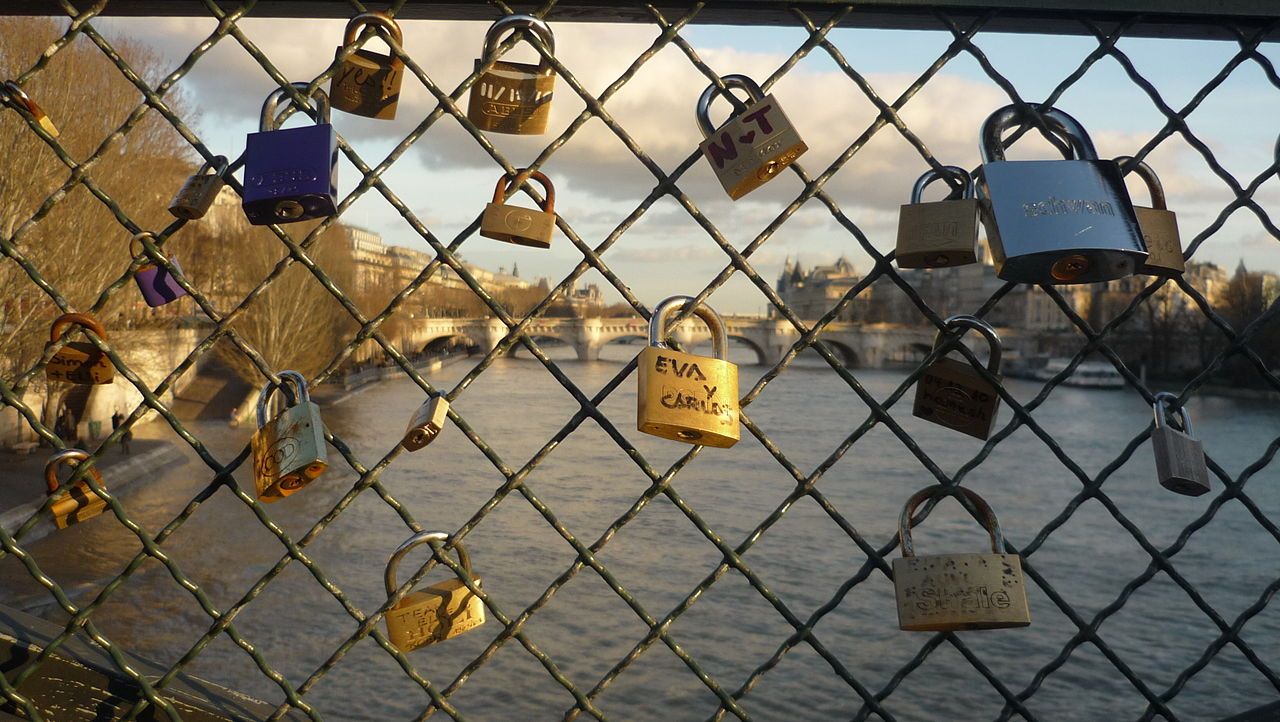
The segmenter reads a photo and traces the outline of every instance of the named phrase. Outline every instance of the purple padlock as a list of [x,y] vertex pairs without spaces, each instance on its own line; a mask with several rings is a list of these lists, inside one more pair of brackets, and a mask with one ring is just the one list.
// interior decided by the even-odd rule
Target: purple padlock
[[[174,301],[187,294],[175,277],[164,267],[151,263],[147,263],[138,269],[134,277],[144,299],[150,307],[158,307]],[[131,242],[131,252],[135,258],[141,258],[141,251],[134,251],[134,244],[141,245],[141,239],[148,236],[154,240],[154,235],[150,233],[141,233],[134,236]],[[181,274],[181,269],[176,259],[168,259],[170,264]]]
[[[316,109],[317,124],[278,130],[277,105],[282,99],[289,100],[283,88],[278,88],[267,97],[262,109],[259,132],[249,134],[246,141],[243,209],[250,223],[256,225],[295,222],[330,216],[336,213],[338,147],[336,133],[329,121],[329,103],[327,95],[319,87],[310,93]],[[292,83],[294,87],[306,93],[307,83]]]

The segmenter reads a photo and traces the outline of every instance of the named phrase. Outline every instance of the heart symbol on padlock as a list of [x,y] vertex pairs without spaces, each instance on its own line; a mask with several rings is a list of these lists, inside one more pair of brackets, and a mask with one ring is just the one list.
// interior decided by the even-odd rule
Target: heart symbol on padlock
[[755,138],[756,131],[752,130],[743,135],[739,136],[738,140],[743,143],[749,144]]

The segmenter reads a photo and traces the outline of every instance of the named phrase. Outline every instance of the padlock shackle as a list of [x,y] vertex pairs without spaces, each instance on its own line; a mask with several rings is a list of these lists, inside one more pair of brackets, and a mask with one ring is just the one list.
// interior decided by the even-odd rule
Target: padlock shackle
[[373,25],[385,30],[397,46],[403,44],[403,35],[399,24],[391,17],[381,12],[368,12],[356,15],[348,22],[345,31],[343,44],[347,46],[354,44],[361,29],[366,26]]
[[[130,254],[132,259],[142,259],[145,255],[145,247],[141,240],[147,236],[155,243],[157,239],[154,233],[144,231],[133,236],[130,241]],[[140,251],[135,251],[135,245],[142,247]],[[148,258],[148,263],[150,262]]]
[[107,340],[107,335],[98,321],[88,314],[78,313],[68,313],[60,316],[52,323],[50,335],[50,344],[57,341],[65,328],[71,325],[78,325],[91,331],[103,340]]
[[[670,348],[665,342],[667,335],[667,322],[672,314],[694,302],[694,297],[681,295],[669,297],[658,304],[651,314],[649,329],[649,346],[664,349]],[[704,303],[697,305],[692,312],[705,322],[710,332],[713,343],[714,355],[718,359],[727,361],[727,334],[723,320],[718,313]]]
[[993,374],[999,374],[1001,365],[1002,353],[1002,345],[996,331],[987,323],[976,316],[965,314],[951,316],[944,321],[944,328],[936,333],[933,349],[938,349],[948,334],[948,330],[954,328],[964,328],[976,330],[983,335],[989,345],[989,355],[987,369]]
[[221,155],[217,155],[210,161],[206,161],[194,175],[199,176],[206,175],[207,172],[212,171],[214,175],[221,177],[225,176],[229,167],[229,163],[226,157]]
[[[269,379],[260,392],[256,409],[258,425],[260,428],[266,425],[267,405],[274,391],[278,388],[285,394],[287,408],[310,402],[309,394],[305,379],[298,371],[284,370],[276,374],[280,381],[279,385]],[[297,394],[288,385],[290,380],[297,389]]]
[[[922,202],[923,194],[928,185],[948,175],[962,179],[964,187],[961,192],[961,198],[966,199],[974,198],[974,183],[972,178],[966,170],[957,166],[942,166],[942,170],[948,172],[945,174],[931,168],[918,178],[913,187],[910,202],[912,204],[918,204]],[[953,187],[944,200],[955,200],[954,196],[956,191]]]
[[[526,30],[537,36],[540,41],[545,45],[549,54],[555,55],[555,41],[554,36],[548,24],[543,20],[532,15],[524,14],[512,14],[499,19],[493,23],[486,33],[482,53],[482,59],[487,59],[494,55],[503,35],[508,31]],[[540,56],[539,69],[543,74],[549,74],[554,71],[546,58]]]
[[[984,121],[979,138],[979,152],[984,163],[1005,160],[1003,136],[1006,131],[1032,124],[1026,112],[1015,105],[1010,104],[995,111]],[[1029,107],[1040,114],[1051,131],[1069,144],[1074,160],[1098,160],[1097,151],[1084,128],[1076,119],[1065,112],[1056,108],[1044,109],[1041,104],[1029,103]]]
[[962,494],[979,512],[980,522],[988,532],[993,553],[998,554],[1006,553],[1002,531],[994,512],[984,499],[972,490],[964,487],[937,484],[925,488],[915,493],[905,504],[899,520],[899,538],[903,558],[915,557],[911,528],[917,523],[913,516],[921,505],[931,498],[947,496],[958,497]]
[[[297,104],[288,96],[285,88],[277,88],[269,94],[263,104],[260,119],[260,132],[275,131],[279,129],[279,123],[276,114],[276,108],[281,100],[286,99],[292,106]],[[309,97],[315,101],[318,124],[330,124],[330,105],[328,97],[324,90],[318,87],[311,91]],[[304,82],[292,82],[292,87],[303,92],[307,91],[309,84]],[[306,108],[298,108],[306,114]]]
[[[432,541],[447,543],[451,537],[443,532],[419,532],[400,545],[391,555],[388,560],[384,576],[384,582],[388,598],[392,598],[398,588],[397,575],[398,566],[405,555],[419,545]],[[469,577],[473,574],[470,558],[462,542],[458,541],[453,545],[457,552],[461,565]]]
[[[45,468],[45,477],[48,495],[52,495],[58,492],[60,488],[60,483],[57,477],[58,468],[62,465],[74,461],[73,468],[81,462],[90,459],[90,454],[83,450],[74,448],[57,451],[49,458]],[[105,486],[103,479],[96,467],[92,467],[88,472],[99,486]]]
[[8,98],[14,102],[20,104],[33,116],[37,118],[47,115],[39,105],[14,81],[10,80],[3,81],[3,87],[0,91]]
[[534,171],[530,172],[528,168],[518,169],[515,179],[510,178],[506,174],[500,176],[496,184],[493,200],[493,204],[501,204],[510,186],[523,176],[537,181],[543,186],[545,199],[541,206],[546,213],[554,213],[555,203],[555,189],[550,179],[540,171]]
[[[704,138],[708,138],[716,132],[716,128],[710,119],[709,112],[711,103],[718,94],[727,93],[728,89],[737,88],[745,91],[753,103],[764,99],[764,93],[760,86],[750,77],[742,74],[731,74],[720,77],[722,82],[727,90],[723,91],[714,83],[709,84],[700,97],[695,112],[698,125]],[[734,117],[731,112],[730,118]]]
[[[1152,208],[1159,210],[1167,210],[1167,201],[1162,183],[1152,167],[1144,161],[1138,161],[1130,170],[1136,173],[1145,183],[1149,191],[1152,201]],[[1120,166],[1133,161],[1133,156],[1118,156],[1113,160]]]
[[[1159,429],[1165,427],[1167,416],[1167,406],[1177,402],[1178,395],[1170,392],[1157,392],[1153,398],[1153,408],[1155,428]],[[1180,406],[1178,410],[1184,433],[1188,436],[1195,437],[1189,415],[1185,406]]]

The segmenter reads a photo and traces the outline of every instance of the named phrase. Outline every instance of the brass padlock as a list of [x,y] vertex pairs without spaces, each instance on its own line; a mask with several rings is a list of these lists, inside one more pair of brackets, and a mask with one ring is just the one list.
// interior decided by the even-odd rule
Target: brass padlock
[[[511,134],[534,135],[544,133],[547,127],[556,75],[550,63],[543,56],[537,65],[498,60],[478,77],[471,89],[467,116],[480,130]],[[499,19],[487,31],[481,58],[474,62],[477,71],[493,56],[505,33],[523,29],[535,35],[553,56],[555,52],[555,39],[549,27],[543,20],[530,15],[514,14]]]
[[954,190],[942,201],[922,202],[924,189],[932,182],[945,176],[932,168],[915,182],[909,204],[901,206],[895,258],[899,268],[932,268],[964,265],[977,263],[978,219],[978,202],[973,196],[973,184],[968,172],[958,166],[943,166],[944,172],[960,181],[962,187]]
[[[1133,169],[1148,187],[1152,200],[1152,207],[1134,206],[1138,223],[1149,255],[1136,273],[1147,275],[1171,277],[1183,275],[1185,264],[1175,213],[1167,209],[1166,196],[1161,182],[1153,169],[1144,162],[1138,162]],[[1123,166],[1134,159],[1130,156],[1120,156],[1114,159],[1117,164]]]
[[711,333],[715,357],[711,358],[673,350],[666,343],[668,321],[671,315],[694,301],[690,296],[675,296],[664,300],[652,312],[649,328],[649,346],[642,351],[638,360],[638,430],[649,434],[686,443],[726,448],[735,445],[740,439],[738,380],[738,367],[727,360],[727,337],[723,321],[716,312],[703,303],[695,307],[692,312],[705,322]]
[[[953,631],[1025,627],[1031,622],[1024,578],[1019,555],[1005,553],[1005,545],[999,523],[989,505],[976,493],[966,488],[935,485],[919,491],[906,502],[899,523],[899,535],[903,556],[893,561],[893,577],[900,629],[907,631]],[[943,495],[954,496],[961,493],[977,510],[989,534],[992,548],[992,554],[955,554],[915,556],[910,529],[915,524],[914,513],[929,498]]]
[[[56,527],[60,529],[89,519],[102,513],[108,503],[100,496],[82,479],[65,489],[61,488],[57,475],[58,467],[68,463],[73,469],[91,456],[81,449],[65,449],[52,455],[44,468],[48,495],[53,499],[51,509]],[[105,489],[105,484],[97,468],[93,467],[87,472],[98,486]]]
[[[988,438],[994,426],[998,413],[1000,398],[994,386],[979,374],[966,360],[943,356],[934,361],[917,380],[913,412],[915,416],[984,440]],[[1001,343],[994,329],[979,318],[969,315],[956,315],[945,320],[944,327],[935,337],[934,350],[939,349],[947,338],[947,329],[968,328],[979,331],[989,343],[990,351],[987,368],[994,377],[1000,379]]]
[[[408,593],[385,614],[389,640],[397,650],[406,653],[423,646],[446,640],[476,628],[485,623],[485,607],[480,597],[470,590],[460,578],[455,577],[420,590]],[[413,548],[430,541],[445,543],[450,539],[449,535],[439,532],[422,532],[416,534],[397,548],[388,560],[384,580],[388,599],[393,598],[398,588],[396,572],[401,559]],[[461,541],[452,545],[457,550],[461,566],[476,588],[481,588],[481,579],[473,573],[470,558]]]
[[[394,55],[383,55],[360,48],[344,59],[331,80],[329,96],[333,108],[361,116],[387,120],[394,119],[398,104],[404,69],[404,62]],[[384,30],[389,37],[388,46],[394,48],[402,45],[403,37],[398,22],[383,13],[370,12],[360,14],[350,20],[346,28],[343,45],[337,48],[336,54],[340,54],[346,46],[352,46],[356,41],[359,33],[365,26],[376,26]]]
[[215,156],[210,162],[206,162],[194,175],[190,176],[171,201],[168,210],[176,218],[187,220],[197,220],[204,217],[219,193],[225,185],[225,177],[229,166],[225,156]]
[[401,444],[407,451],[411,452],[421,449],[433,441],[444,427],[447,421],[450,405],[447,399],[442,393],[431,397],[420,406],[409,423]]
[[807,151],[807,147],[773,95],[764,96],[762,89],[750,78],[744,75],[733,74],[722,77],[724,87],[744,90],[751,101],[743,111],[733,116],[717,129],[709,119],[709,108],[714,97],[722,91],[714,84],[709,85],[699,99],[696,115],[704,140],[699,146],[725,190],[732,199],[737,200],[769,181]]
[[[251,440],[256,493],[261,502],[270,503],[291,495],[320,476],[327,469],[327,452],[324,435],[324,428],[317,405],[311,402],[304,377],[296,371],[282,371],[277,374],[280,380],[279,386],[269,381],[260,392],[257,407],[258,428]],[[286,399],[286,406],[268,423],[266,419],[268,403],[275,388],[280,388]],[[291,390],[287,382],[292,382],[297,391]]]
[[1155,395],[1153,405],[1155,424],[1151,436],[1159,483],[1170,491],[1189,496],[1199,496],[1211,490],[1211,484],[1201,441],[1194,437],[1189,416],[1185,406],[1179,409],[1182,431],[1175,429],[1168,424],[1166,404],[1177,403],[1177,394],[1161,392]]
[[10,107],[25,109],[36,123],[52,137],[60,137],[60,132],[56,126],[42,108],[32,100],[18,84],[11,80],[6,80],[0,87],[0,100],[7,100]]
[[[482,236],[519,245],[549,249],[556,223],[554,186],[547,176],[539,171],[534,171],[527,176],[539,182],[544,188],[545,200],[541,211],[516,206],[506,205],[503,200],[510,186],[506,174],[499,177],[492,202],[486,205],[479,232]],[[517,181],[527,173],[527,168],[517,172]]]
[[[46,377],[52,381],[61,381],[83,385],[112,384],[115,369],[107,355],[91,343],[74,341],[66,344],[58,350],[46,367]],[[107,337],[101,325],[90,315],[78,313],[68,313],[57,318],[51,327],[50,344],[54,344],[69,325],[78,325],[93,333],[100,339],[105,341]]]

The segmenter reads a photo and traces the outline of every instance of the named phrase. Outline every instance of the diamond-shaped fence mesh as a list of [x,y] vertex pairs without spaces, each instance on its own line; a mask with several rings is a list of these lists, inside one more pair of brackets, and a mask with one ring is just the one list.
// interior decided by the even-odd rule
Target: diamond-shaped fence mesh
[[[1168,504],[1148,469],[1149,420],[1130,428],[1067,418],[1151,403],[1157,390],[1122,347],[1132,335],[1160,343],[1141,322],[1173,293],[1205,322],[1202,362],[1175,390],[1181,407],[1233,366],[1264,393],[1280,391],[1270,344],[1258,347],[1278,311],[1272,297],[1243,321],[1192,279],[1144,277],[1109,317],[1085,313],[1063,287],[998,284],[971,313],[986,318],[1017,294],[1037,294],[1075,345],[1067,363],[1040,383],[998,387],[1006,416],[987,442],[937,444],[902,401],[934,357],[926,345],[954,307],[925,296],[828,185],[873,143],[906,142],[925,170],[955,162],[933,156],[925,140],[944,119],[911,116],[911,102],[952,63],[974,63],[1010,104],[1062,104],[1099,65],[1162,116],[1163,125],[1125,151],[1141,161],[1165,144],[1185,144],[1231,195],[1203,228],[1183,228],[1188,261],[1196,261],[1239,215],[1253,215],[1271,241],[1280,235],[1255,193],[1277,170],[1270,156],[1238,179],[1192,129],[1198,109],[1237,73],[1262,71],[1253,93],[1280,90],[1280,76],[1262,48],[1275,23],[1255,18],[1186,19],[1179,34],[1212,36],[1221,68],[1199,68],[1204,83],[1186,98],[1167,98],[1139,69],[1121,41],[1144,33],[1146,18],[1045,9],[1043,21],[1081,41],[1075,65],[1040,72],[1042,91],[1020,90],[984,49],[1008,14],[916,7],[910,23],[945,36],[928,67],[885,96],[832,34],[858,18],[854,4],[768,5],[778,39],[795,47],[759,85],[767,92],[812,57],[835,69],[847,93],[875,107],[870,124],[798,129],[839,137],[834,156],[792,164],[795,194],[739,242],[715,223],[680,183],[701,160],[696,147],[674,162],[656,159],[609,108],[654,57],[676,54],[708,84],[736,71],[726,53],[700,54],[690,39],[707,3],[672,11],[650,5],[575,7],[560,18],[553,0],[532,11],[552,22],[619,17],[654,29],[653,41],[596,94],[543,43],[533,45],[557,75],[557,104],[580,98],[582,111],[519,163],[467,118],[464,100],[489,61],[452,88],[439,84],[406,46],[392,49],[435,106],[378,162],[339,136],[340,154],[361,176],[334,216],[313,227],[270,226],[280,251],[239,294],[177,274],[192,300],[195,340],[158,384],[142,380],[109,337],[91,339],[143,399],[90,453],[100,463],[145,416],[158,416],[205,466],[177,508],[120,498],[78,469],[129,536],[112,538],[124,561],[112,567],[74,529],[36,540],[33,529],[50,521],[48,502],[15,530],[0,530],[6,573],[38,586],[63,633],[0,686],[14,714],[48,720],[21,689],[71,638],[88,635],[142,691],[125,718],[182,717],[164,692],[184,671],[197,673],[278,704],[272,718],[485,718],[1000,719],[1201,718],[1241,711],[1276,698],[1276,623],[1268,603],[1279,586],[1275,498],[1249,481],[1274,479],[1275,417],[1258,412],[1232,428],[1253,435],[1224,458],[1207,446],[1214,491],[1194,506]],[[138,209],[175,189],[142,198],[96,171],[149,122],[205,160],[240,154],[205,142],[169,94],[215,46],[237,45],[298,104],[307,98],[240,27],[258,3],[192,2],[181,11],[216,18],[215,28],[157,83],[146,79],[98,28],[108,4],[57,0],[61,37],[25,58],[0,50],[11,79],[29,89],[70,49],[95,48],[138,97],[96,144],[69,145],[24,111],[12,112],[62,177],[28,207],[0,200],[0,248],[14,285],[0,289],[5,325],[34,308],[102,314],[146,263],[174,269],[161,250],[168,240],[199,231],[199,220],[146,226]],[[640,328],[651,312],[610,265],[609,251],[653,212],[681,213],[686,244],[721,254],[724,267],[700,288],[671,288],[705,302],[730,283],[758,291],[784,344],[757,375],[743,368],[742,444],[730,452],[637,440],[630,403],[636,361],[590,375],[545,349],[552,309],[585,279],[599,276],[632,311],[622,322]],[[309,380],[314,390],[341,379],[373,350],[424,392],[446,394],[455,460],[418,465],[393,436],[369,436],[353,406],[393,405],[392,393],[374,390],[323,407],[331,453],[328,473],[284,503],[264,506],[253,492],[246,426],[207,441],[166,402],[179,380],[220,347],[270,381],[280,371],[237,325],[299,266],[356,325]],[[556,228],[582,259],[523,313],[513,313],[459,256],[481,217],[453,235],[438,231],[411,188],[392,188],[392,169],[433,129],[448,122],[507,176],[548,166],[589,125],[627,148],[646,187],[603,238],[575,231],[577,208],[562,194]],[[913,634],[896,630],[890,563],[896,553],[896,510],[917,487],[968,483],[982,489],[1003,520],[1010,550],[1023,555],[1034,625],[1021,631]],[[355,202],[381,197],[435,256],[368,314],[319,252],[322,238]],[[59,285],[75,274],[31,252],[42,222],[83,193],[128,235],[151,231],[142,255],[75,309]],[[818,313],[799,312],[755,265],[760,250],[817,209],[843,244],[867,257],[872,269]],[[477,299],[497,336],[449,382],[419,372],[417,344],[387,330],[446,275]],[[490,622],[465,636],[407,655],[390,645],[383,618],[439,565],[483,599]],[[833,339],[870,294],[891,294],[919,319],[917,348],[901,378],[865,373]],[[68,445],[47,414],[27,397],[58,345],[0,382],[0,399],[47,445]],[[500,412],[503,392],[485,389],[517,347],[544,369],[537,407]],[[381,594],[383,561],[401,539],[452,520],[452,541],[424,562],[405,563],[393,598]],[[1063,387],[1093,354],[1122,376],[1126,388],[1062,412]],[[225,578],[203,560],[231,537],[250,537],[255,552]],[[111,620],[127,604],[144,609],[153,638]],[[511,536],[506,586],[484,539]],[[71,588],[61,579],[80,558],[100,576]],[[168,672],[144,675],[125,659],[130,652],[160,659]],[[445,472],[483,469],[484,485],[456,486]],[[443,551],[459,540],[472,546],[472,571]],[[506,438],[530,416],[551,436]],[[306,86],[325,89],[351,45]],[[298,3],[290,11],[332,13],[334,4]],[[499,0],[483,6],[491,19],[515,11]],[[940,552],[949,542],[922,529],[921,542]],[[385,9],[393,16],[425,5],[398,0]],[[311,50],[318,67],[328,58],[328,38]],[[982,360],[966,347],[960,352],[989,379]],[[1035,17],[1014,16],[1020,30],[1035,32]],[[1083,440],[1111,433],[1102,452]],[[387,479],[410,466],[413,484]]]

